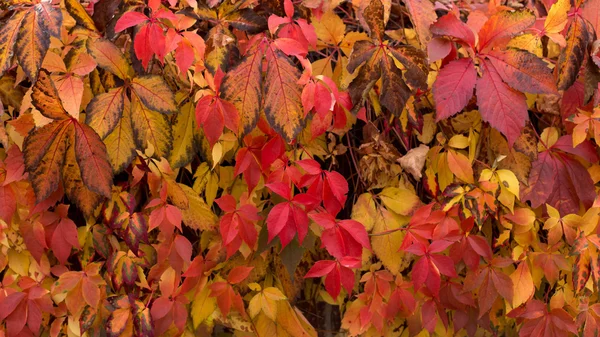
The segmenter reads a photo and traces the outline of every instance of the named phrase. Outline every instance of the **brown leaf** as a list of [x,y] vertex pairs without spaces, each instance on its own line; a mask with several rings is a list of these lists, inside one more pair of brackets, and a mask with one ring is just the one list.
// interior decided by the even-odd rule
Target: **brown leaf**
[[419,147],[409,150],[408,153],[398,160],[404,170],[411,174],[415,179],[420,180],[422,176],[421,172],[424,166],[426,160],[429,147],[423,144],[420,144]]
[[577,15],[572,22],[567,33],[567,43],[566,47],[562,49],[557,63],[558,73],[558,80],[557,85],[559,90],[567,90],[576,80],[587,51],[589,42],[591,44],[591,35],[584,20]]

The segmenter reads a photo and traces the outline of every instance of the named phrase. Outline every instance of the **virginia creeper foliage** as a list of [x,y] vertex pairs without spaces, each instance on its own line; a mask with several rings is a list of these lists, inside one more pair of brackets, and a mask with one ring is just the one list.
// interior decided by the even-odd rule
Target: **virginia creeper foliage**
[[409,0],[3,0],[0,11],[0,337],[57,336],[157,337],[162,336],[590,336],[600,335],[600,38],[600,0],[574,0],[465,2]]

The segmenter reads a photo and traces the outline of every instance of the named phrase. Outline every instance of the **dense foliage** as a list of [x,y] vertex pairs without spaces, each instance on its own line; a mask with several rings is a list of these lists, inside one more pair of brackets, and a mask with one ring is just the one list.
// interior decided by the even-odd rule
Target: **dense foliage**
[[600,180],[600,39],[600,0],[491,1],[487,3],[417,0],[3,0],[0,11],[0,336],[359,336],[597,336],[600,332],[600,202],[596,185]]

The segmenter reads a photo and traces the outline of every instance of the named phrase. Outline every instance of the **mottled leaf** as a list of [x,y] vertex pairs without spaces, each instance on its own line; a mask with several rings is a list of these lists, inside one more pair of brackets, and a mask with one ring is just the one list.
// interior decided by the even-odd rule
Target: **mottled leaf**
[[503,80],[514,89],[524,92],[544,94],[556,94],[557,92],[552,71],[543,60],[532,54],[526,51],[515,49],[509,49],[502,52],[494,51],[490,52],[487,56]]
[[170,123],[165,115],[147,108],[144,104],[140,103],[137,97],[132,97],[131,108],[131,122],[133,129],[134,138],[138,146],[143,149],[147,148],[150,143],[154,149],[154,153],[158,158],[163,157],[168,158],[172,148],[172,131]]
[[65,0],[65,8],[69,14],[76,22],[78,24],[89,30],[95,31],[97,30],[93,20],[78,0]]
[[122,86],[117,88],[111,89],[106,93],[103,93],[96,96],[91,100],[86,109],[86,123],[95,130],[102,139],[106,138],[115,128],[120,121],[124,110],[125,94],[125,90]]
[[256,125],[260,113],[261,103],[261,98],[262,76],[261,67],[264,51],[260,47],[259,49],[246,55],[237,66],[228,71],[223,80],[221,88],[221,97],[230,102],[235,106],[240,116],[240,126],[241,130],[240,134],[250,132]]
[[38,202],[44,200],[54,192],[58,188],[61,181],[61,170],[65,161],[65,154],[69,138],[73,137],[74,130],[72,120],[59,120],[46,125],[30,133],[25,140],[23,147],[24,151],[25,167],[28,172]]
[[13,15],[4,25],[0,30],[0,76],[11,66],[11,62],[13,54],[13,50],[16,42],[19,30],[27,12],[23,11],[16,11]]
[[168,114],[176,112],[177,108],[174,95],[161,76],[151,75],[140,77],[135,77],[131,83],[131,88],[134,90],[137,97],[145,106],[151,110],[159,112],[164,114]]
[[567,40],[566,47],[562,49],[557,63],[558,73],[558,80],[557,85],[559,90],[567,90],[576,80],[588,48],[588,44],[591,43],[592,35],[588,30],[586,23],[581,17],[575,16],[568,30],[566,38]]
[[104,39],[93,39],[91,38],[87,40],[87,50],[97,63],[99,67],[104,69],[124,80],[133,77],[134,73],[133,69],[123,54],[116,45],[109,41]]
[[75,148],[76,156],[81,172],[81,176],[84,183],[89,189],[105,197],[110,198],[112,184],[112,169],[109,162],[105,146],[99,136],[88,126],[84,124],[75,123]]
[[297,83],[300,73],[296,67],[289,58],[280,52],[270,48],[267,52],[267,67],[265,83],[264,112],[271,126],[289,142],[293,141],[297,135],[301,130],[303,122],[303,111],[301,101],[301,88]]
[[55,119],[65,119],[69,117],[62,105],[55,85],[51,78],[49,73],[44,70],[39,73],[38,80],[32,89],[32,93],[31,97],[33,105],[39,110],[41,114],[48,118]]

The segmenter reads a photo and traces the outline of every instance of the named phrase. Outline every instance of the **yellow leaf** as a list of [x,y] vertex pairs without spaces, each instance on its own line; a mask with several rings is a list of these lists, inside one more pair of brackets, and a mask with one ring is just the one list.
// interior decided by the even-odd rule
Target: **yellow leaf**
[[400,271],[406,267],[405,254],[398,250],[404,238],[404,231],[398,229],[407,224],[410,218],[394,214],[382,207],[378,211],[378,215],[375,219],[375,223],[372,231],[371,244],[375,254],[389,271],[395,275],[398,275]]
[[568,21],[568,13],[571,7],[570,0],[557,0],[551,7],[546,18],[544,25],[544,31],[547,36],[562,47],[565,47],[566,43],[565,39],[561,33],[567,25]]
[[107,149],[108,156],[114,173],[119,173],[125,169],[131,162],[135,156],[136,152],[135,143],[131,119],[131,112],[129,100],[126,100],[122,116],[116,126],[108,136],[104,139],[104,143]]
[[137,97],[148,109],[165,114],[175,113],[177,110],[177,106],[174,95],[162,77],[157,75],[146,75],[148,76],[137,77],[132,80],[131,87]]
[[373,227],[378,213],[372,194],[368,193],[362,193],[358,198],[352,209],[351,218],[359,222],[365,226],[366,230],[370,232]]
[[451,147],[458,149],[464,149],[469,146],[469,138],[464,136],[465,135],[455,135],[449,140],[448,145]]
[[217,223],[218,219],[207,204],[204,201],[192,188],[184,185],[179,185],[182,189],[187,197],[189,202],[189,208],[182,210],[182,217],[184,224],[185,224],[193,229],[200,230],[205,230],[212,229]]
[[514,293],[512,306],[515,308],[528,301],[533,295],[535,290],[533,281],[531,273],[526,260],[523,260],[519,265],[515,271],[509,276],[513,282],[513,287]]
[[329,46],[337,46],[344,38],[346,27],[341,18],[333,12],[331,11],[322,15],[320,19],[315,18],[310,22],[314,26],[315,32],[319,41],[318,46],[319,49]]
[[182,106],[177,115],[177,120],[173,127],[173,147],[169,161],[174,169],[183,167],[192,161],[198,149],[198,131],[195,115],[195,105],[190,101]]
[[417,208],[420,204],[420,200],[418,196],[413,192],[407,189],[400,188],[394,187],[387,187],[382,190],[379,195],[384,205],[390,210],[400,215],[408,215]]
[[216,298],[209,296],[210,290],[208,286],[205,286],[202,290],[197,292],[191,306],[191,315],[194,327],[195,329],[206,320],[210,316],[211,316],[216,309]]
[[21,276],[29,276],[30,254],[26,251],[18,252],[12,249],[8,250],[8,264],[9,268],[17,274]]

